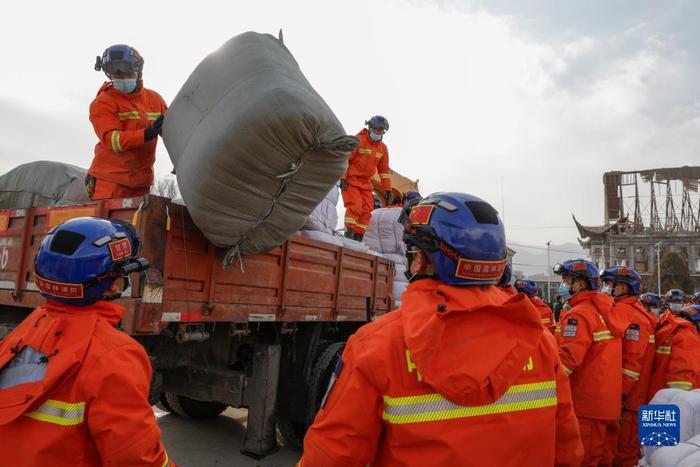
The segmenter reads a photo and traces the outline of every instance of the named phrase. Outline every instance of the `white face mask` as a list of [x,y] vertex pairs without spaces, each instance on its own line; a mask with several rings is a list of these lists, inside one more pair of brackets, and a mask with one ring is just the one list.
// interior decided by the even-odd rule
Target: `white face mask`
[[600,292],[603,293],[607,294],[612,295],[613,289],[615,289],[611,286],[610,286],[604,285],[606,286],[601,287]]
[[679,311],[682,310],[683,306],[682,304],[678,303],[670,303],[670,306],[671,310],[675,311]]
[[657,316],[659,316],[660,312],[660,309],[658,308],[652,308],[649,310]]
[[131,79],[113,79],[112,82],[114,87],[118,90],[124,93],[130,93],[134,91],[137,85],[137,78]]

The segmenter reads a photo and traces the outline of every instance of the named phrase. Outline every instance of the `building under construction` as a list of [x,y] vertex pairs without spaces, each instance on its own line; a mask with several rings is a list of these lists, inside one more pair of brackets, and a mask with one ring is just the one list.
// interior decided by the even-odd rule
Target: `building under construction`
[[[625,172],[617,171],[604,173],[604,226],[584,226],[574,219],[580,235],[579,242],[588,252],[592,259],[600,268],[623,264],[637,270],[647,281],[656,267],[657,253],[661,258],[666,251],[675,251],[686,261],[697,288],[700,288],[700,195],[698,191],[698,181],[700,177],[700,167],[665,168]],[[657,287],[648,284],[653,291]]]

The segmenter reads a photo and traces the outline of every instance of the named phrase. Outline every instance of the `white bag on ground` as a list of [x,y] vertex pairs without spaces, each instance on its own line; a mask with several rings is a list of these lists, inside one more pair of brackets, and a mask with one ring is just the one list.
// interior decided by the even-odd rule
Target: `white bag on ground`
[[[657,392],[650,402],[651,405],[673,404],[678,406],[680,411],[680,440],[681,444],[700,434],[700,390],[688,391],[678,389],[666,388]],[[644,458],[655,467],[659,461],[662,466],[677,464],[669,464],[669,462],[681,459],[674,454],[666,454],[672,449],[678,448],[680,446],[665,448],[650,446],[644,446]],[[663,449],[664,453],[657,452]]]
[[323,199],[345,170],[349,153],[358,143],[357,138],[348,135],[329,107],[306,80],[293,56],[280,40],[270,35],[247,32],[231,39],[200,63],[183,86],[170,107],[164,122],[163,138],[175,168],[179,187],[194,222],[208,239],[217,246],[232,247],[225,261],[227,266],[237,254],[252,254],[269,250],[282,244],[303,225],[307,217]]
[[405,255],[405,245],[403,241],[403,227],[398,221],[402,208],[381,208],[373,210],[371,219],[363,240],[373,250],[383,254],[392,254]]
[[337,205],[339,198],[339,188],[335,185],[309,216],[302,227],[303,230],[312,230],[330,233],[335,231],[338,221]]
[[60,162],[50,161],[38,161],[30,163],[23,164],[8,172],[0,177],[0,209],[24,209],[34,207],[54,206],[59,203],[68,204],[89,201],[84,183],[87,170],[76,166]]

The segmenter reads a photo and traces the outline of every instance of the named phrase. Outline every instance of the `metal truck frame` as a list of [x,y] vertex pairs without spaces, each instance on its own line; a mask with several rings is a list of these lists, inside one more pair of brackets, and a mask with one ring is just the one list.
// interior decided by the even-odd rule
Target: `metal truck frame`
[[248,408],[248,421],[243,453],[259,458],[277,449],[276,426],[288,444],[298,445],[319,408],[329,380],[347,338],[363,324],[392,309],[393,263],[388,260],[295,235],[280,247],[266,253],[243,257],[226,270],[222,265],[226,250],[209,243],[192,222],[186,208],[154,195],[136,198],[116,199],[61,207],[0,210],[0,339],[44,301],[33,282],[33,261],[42,239],[50,229],[70,218],[92,216],[127,220],[136,226],[143,240],[142,255],[152,263],[149,271],[131,276],[131,286],[119,301],[126,310],[120,327],[144,346],[153,366],[150,400],[177,414],[199,419],[219,415],[228,406]]

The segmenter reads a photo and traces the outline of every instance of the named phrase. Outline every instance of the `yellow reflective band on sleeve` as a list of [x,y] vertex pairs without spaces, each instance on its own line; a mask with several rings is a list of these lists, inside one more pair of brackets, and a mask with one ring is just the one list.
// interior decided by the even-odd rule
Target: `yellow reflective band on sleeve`
[[359,148],[358,151],[359,154],[370,154],[370,155],[374,152],[371,149]]
[[381,159],[383,156],[383,154],[379,153],[375,153],[375,157],[378,159]]
[[124,112],[118,113],[118,116],[119,120],[136,120],[140,119],[139,112],[137,111],[131,111],[129,112]]
[[561,333],[561,327],[558,323],[555,327],[555,333]]
[[480,406],[461,406],[448,400],[438,393],[433,393],[415,396],[397,397],[383,396],[384,408],[383,419],[390,424],[399,424],[422,423],[428,422],[506,413],[552,407],[557,406],[556,387],[556,380],[550,380],[537,383],[524,384],[511,386],[505,394],[494,403]]
[[541,320],[542,324],[550,324],[551,321],[550,318],[542,318]]
[[357,221],[355,225],[362,228],[367,229],[368,227],[368,225],[362,224],[358,222]]
[[113,151],[117,153],[122,151],[122,148],[120,142],[120,132],[116,130],[115,129],[112,133],[111,138],[111,142]]
[[71,426],[83,423],[84,419],[84,414],[85,402],[71,403],[55,400],[48,400],[35,410],[24,414],[23,415],[33,419],[62,426]]
[[671,388],[679,389],[684,390],[688,390],[688,391],[692,389],[692,382],[682,381],[667,381],[667,386]]
[[652,333],[650,336],[649,334],[649,338],[648,342],[651,343],[655,343],[655,337]]
[[379,174],[380,179],[390,179],[391,177],[391,175],[389,174]]
[[161,112],[147,112],[146,115],[147,116],[147,120],[156,120],[161,116]]
[[567,377],[568,376],[573,372],[573,371],[569,369],[569,368],[562,364],[563,369]]
[[640,376],[640,373],[634,371],[629,369],[623,368],[622,369],[622,374],[631,378],[635,380],[639,380]]
[[593,335],[593,340],[596,341],[609,340],[614,338],[609,330],[604,330],[606,331],[594,332]]
[[166,451],[165,455],[165,459],[162,465],[162,467],[168,467],[170,465],[169,462],[169,457]]
[[357,223],[358,222],[354,219],[346,216],[344,220],[346,224],[351,225],[356,225]]
[[655,352],[659,354],[670,355],[671,351],[671,347],[669,346],[658,346]]

